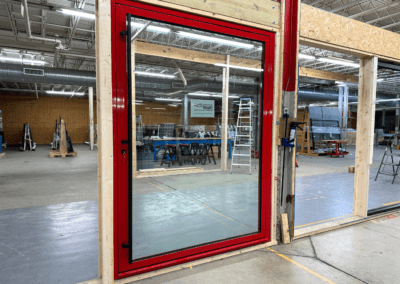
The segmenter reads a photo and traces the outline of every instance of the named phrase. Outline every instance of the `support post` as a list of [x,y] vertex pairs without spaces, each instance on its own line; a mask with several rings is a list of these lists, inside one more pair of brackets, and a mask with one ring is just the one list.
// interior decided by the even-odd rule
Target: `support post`
[[367,216],[369,183],[370,165],[372,162],[374,140],[375,112],[376,88],[377,71],[378,57],[368,57],[361,60],[359,76],[358,105],[356,153],[354,190],[353,207],[353,216],[365,217]]
[[189,101],[188,94],[185,94],[184,99],[184,127],[185,131],[188,131],[189,129]]
[[227,143],[228,135],[227,131],[228,125],[228,112],[229,104],[228,106],[229,97],[228,99],[229,93],[229,71],[230,57],[231,56],[227,55],[227,67],[223,69],[223,79],[222,102],[222,115],[221,138],[221,170],[226,172],[227,168]]
[[[396,101],[396,106],[395,123],[395,133],[397,134],[395,139],[395,143],[397,146],[398,149],[400,144],[398,138],[399,134],[400,134],[399,130],[400,130],[399,126],[400,120],[399,122],[400,108],[399,110],[400,105],[400,101]],[[398,94],[397,97],[397,99],[400,99],[400,94]]]
[[93,87],[89,87],[89,132],[90,150],[93,150],[94,148],[94,128],[93,109]]
[[344,87],[339,87],[338,105],[338,107],[340,114],[339,126],[341,129],[343,134],[343,103],[344,91]]
[[346,86],[344,88],[343,104],[342,129],[342,140],[347,140],[348,121],[348,102],[349,92],[349,88],[350,87]]
[[110,38],[111,32],[111,0],[95,1],[96,17],[96,69],[97,99],[98,149],[98,199],[99,239],[99,278],[103,279],[101,283],[114,284],[114,265],[113,210],[113,165],[114,161],[113,152],[113,121],[112,80],[111,51],[111,42]]

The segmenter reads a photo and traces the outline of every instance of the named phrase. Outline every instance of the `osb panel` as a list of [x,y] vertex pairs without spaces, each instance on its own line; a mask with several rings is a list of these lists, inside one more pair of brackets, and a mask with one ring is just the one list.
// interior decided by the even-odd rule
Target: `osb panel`
[[[65,120],[68,132],[71,137],[72,143],[83,143],[89,140],[88,128],[89,120],[88,110],[89,104],[87,98],[73,98],[69,100],[65,97],[61,98],[53,97],[41,97],[37,100],[31,96],[9,95],[0,95],[0,108],[3,112],[3,125],[5,133],[5,140],[10,144],[18,144],[22,141],[23,124],[29,123],[32,129],[32,134],[34,142],[38,144],[50,144],[53,139],[53,135],[55,128],[55,123],[59,118],[60,115]],[[96,109],[96,101],[94,101],[94,124],[97,120]]]
[[279,28],[280,20],[280,3],[278,2],[267,0],[254,0],[250,1],[232,0],[163,0],[159,1],[149,0],[139,0],[137,1],[166,6],[166,5],[160,2],[175,4],[173,8],[179,9],[179,6],[202,11],[210,13],[214,16],[222,15],[223,20],[228,20],[223,17],[227,17],[243,21],[246,21],[258,24],[270,26],[275,28]]
[[331,13],[303,4],[301,6],[300,35],[302,44],[309,40],[329,44],[333,46],[346,48],[360,52],[360,54],[370,55],[374,55],[387,58],[400,59],[400,35],[389,31]]
[[329,80],[334,80],[347,82],[354,83],[358,83],[358,76],[356,76],[344,74],[333,72],[318,70],[308,68],[300,67],[299,70],[299,76],[314,78]]

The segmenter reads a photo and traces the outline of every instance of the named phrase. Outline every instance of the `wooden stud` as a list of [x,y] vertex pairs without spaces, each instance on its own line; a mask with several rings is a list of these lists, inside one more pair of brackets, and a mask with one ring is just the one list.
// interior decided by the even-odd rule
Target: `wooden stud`
[[[222,107],[221,140],[221,170],[226,172],[227,168],[227,145],[228,133],[227,129],[229,124],[228,123],[229,104],[228,106],[229,98],[228,99],[229,94],[229,67],[223,68],[223,79],[222,102]],[[230,62],[230,56],[228,55],[227,54],[226,63],[229,66]]]
[[349,173],[355,173],[355,166],[349,166]]
[[282,243],[285,244],[289,244],[290,242],[290,235],[289,230],[288,217],[286,213],[282,213],[284,214],[281,214],[281,231]]
[[360,73],[360,79],[358,95],[357,128],[355,174],[353,206],[353,216],[367,217],[369,184],[370,164],[371,162],[372,164],[374,127],[375,117],[374,104],[376,97],[376,85],[378,57],[371,57],[361,59]]
[[358,83],[358,76],[349,75],[345,74],[320,70],[310,69],[311,68],[300,67],[299,70],[299,76],[304,77],[314,78],[328,80],[340,81],[352,83]]
[[98,153],[99,181],[98,185],[99,195],[99,221],[101,225],[99,227],[99,247],[101,251],[99,252],[100,262],[100,278],[102,278],[102,283],[110,284],[114,283],[114,268],[113,225],[113,134],[112,89],[111,43],[111,0],[96,0],[96,54],[96,59],[97,68],[96,73],[97,89],[98,125]]

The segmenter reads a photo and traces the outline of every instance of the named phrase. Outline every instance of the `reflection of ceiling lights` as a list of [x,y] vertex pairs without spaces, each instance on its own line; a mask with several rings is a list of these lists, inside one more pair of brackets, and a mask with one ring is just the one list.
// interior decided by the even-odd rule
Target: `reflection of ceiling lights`
[[85,94],[85,92],[81,92],[67,91],[44,91],[48,94],[59,95],[67,95],[84,96]]
[[60,9],[59,12],[60,12],[67,15],[81,17],[90,19],[94,20],[96,15],[87,13],[74,10],[62,9]]
[[37,65],[42,66],[46,64],[46,62],[45,61],[33,59],[17,58],[2,56],[0,56],[0,61],[10,62],[21,63],[19,64],[30,65]]
[[[228,96],[228,98],[241,98],[239,96],[231,95],[233,96]],[[222,98],[222,95],[210,95],[213,97],[217,97]]]
[[[170,29],[162,27],[154,26],[155,25],[150,25],[145,29],[157,32],[167,33],[170,32]],[[135,22],[131,22],[131,26],[138,28],[140,28],[144,26],[145,24]]]
[[[240,69],[252,71],[261,72],[264,70],[260,68],[255,68],[245,67],[233,65],[229,65],[229,68]],[[217,63],[213,65],[223,67],[228,67],[228,65],[227,64],[223,64]]]
[[315,56],[304,54],[299,53],[298,55],[299,59],[303,59],[314,60],[317,58]]
[[178,107],[178,104],[168,104],[169,106],[174,107]]
[[361,65],[353,62],[336,59],[326,58],[318,58],[318,61],[339,65],[347,66],[350,67],[359,68],[360,66]]
[[378,82],[383,82],[385,80],[382,78],[380,79],[375,80]]
[[134,70],[135,74],[139,75],[143,75],[155,77],[168,78],[177,78],[173,75],[169,75],[158,73],[152,73],[139,71],[135,71]]
[[196,93],[188,93],[188,95],[193,96],[200,96],[209,97],[212,95],[208,94]]
[[182,100],[180,99],[166,98],[155,98],[155,100],[160,101],[174,101],[179,102]]
[[243,43],[235,41],[227,40],[214,37],[207,36],[196,34],[180,31],[179,30],[178,34],[184,37],[188,37],[201,40],[214,42],[223,44],[236,46],[249,49],[254,48],[254,45],[250,44]]

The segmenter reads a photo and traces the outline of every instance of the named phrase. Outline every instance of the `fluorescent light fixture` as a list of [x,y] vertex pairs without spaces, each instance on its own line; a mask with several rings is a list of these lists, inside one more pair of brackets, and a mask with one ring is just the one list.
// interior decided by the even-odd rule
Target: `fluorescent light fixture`
[[134,71],[135,73],[135,74],[139,75],[143,75],[156,77],[167,78],[175,78],[175,76],[171,75],[164,74],[158,73],[154,73],[138,71]]
[[359,68],[360,66],[360,64],[352,62],[342,60],[327,58],[318,58],[318,61],[329,63],[333,64],[346,66],[350,67]]
[[[150,25],[145,29],[150,30],[157,32],[167,33],[171,31],[170,29],[162,27],[151,25]],[[135,22],[131,22],[131,26],[138,28],[142,28],[145,24]]]
[[167,104],[170,106],[174,107],[178,107],[178,105],[176,104]]
[[28,65],[29,64],[34,65],[38,65],[42,66],[46,64],[46,62],[45,61],[33,59],[17,58],[10,57],[0,56],[0,61],[12,62],[21,63],[19,64],[24,64]]
[[141,100],[135,100],[135,103],[143,103],[143,101]]
[[85,94],[85,92],[81,92],[67,91],[44,91],[48,94],[61,95],[67,95],[84,96]]
[[196,34],[186,32],[182,31],[179,31],[178,34],[184,37],[188,37],[202,40],[207,41],[214,42],[227,45],[231,45],[249,49],[254,48],[254,45],[250,44],[243,43],[235,41],[227,40],[213,37]]
[[[255,68],[245,67],[233,65],[229,65],[229,68],[240,69],[252,71],[261,72],[264,70],[260,68]],[[228,67],[228,65],[227,64],[223,64],[217,63],[213,65],[223,67]]]
[[200,96],[209,97],[212,95],[208,94],[196,93],[188,93],[188,95],[193,96]]
[[[228,96],[228,98],[241,98],[239,96],[231,95],[233,96]],[[217,97],[222,98],[222,95],[210,95],[213,97]]]
[[386,99],[378,100],[377,99],[376,104],[379,104],[381,102],[387,102],[396,101],[400,101],[400,97],[399,99],[395,98],[397,99]]
[[166,98],[155,98],[156,101],[174,101],[179,102],[182,100],[180,99]]
[[382,79],[377,79],[377,82],[382,82],[386,79],[380,78]]
[[299,59],[303,59],[314,60],[316,59],[316,57],[311,55],[305,54],[303,54],[299,53],[298,55]]
[[166,108],[153,108],[151,109],[158,110],[166,110]]
[[90,14],[85,12],[75,11],[77,10],[60,9],[59,11],[62,13],[67,15],[80,17],[95,20],[95,14]]

